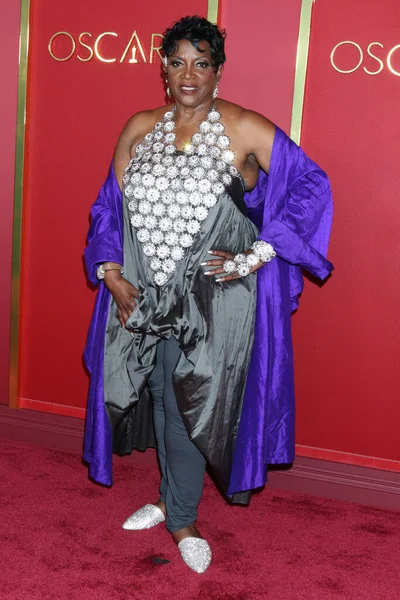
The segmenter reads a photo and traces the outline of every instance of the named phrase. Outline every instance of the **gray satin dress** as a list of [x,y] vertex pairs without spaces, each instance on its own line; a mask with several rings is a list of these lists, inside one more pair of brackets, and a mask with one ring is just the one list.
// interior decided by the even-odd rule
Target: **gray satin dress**
[[131,451],[133,447],[141,449],[155,444],[151,420],[151,399],[145,387],[155,364],[157,343],[163,338],[175,337],[182,351],[173,376],[173,383],[179,409],[190,438],[205,457],[223,490],[228,486],[234,446],[239,424],[248,367],[252,350],[256,303],[256,274],[225,283],[217,283],[214,276],[205,276],[201,263],[213,258],[207,251],[220,249],[235,253],[248,249],[258,236],[256,226],[245,215],[243,181],[237,175],[210,211],[185,258],[177,263],[177,268],[165,286],[161,288],[154,284],[148,258],[143,254],[142,246],[130,224],[127,198],[123,194],[124,234],[124,275],[139,291],[139,301],[127,323],[127,329],[121,328],[113,299],[110,308],[105,343],[105,402],[113,431],[114,449],[121,454]]

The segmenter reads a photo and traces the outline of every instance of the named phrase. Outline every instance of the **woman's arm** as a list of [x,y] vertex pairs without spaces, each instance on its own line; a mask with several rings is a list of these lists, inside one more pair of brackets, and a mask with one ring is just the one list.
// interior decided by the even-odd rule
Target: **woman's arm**
[[132,116],[126,124],[119,137],[116,146],[112,163],[106,180],[100,191],[96,200],[91,208],[91,219],[87,246],[85,250],[85,259],[89,278],[92,283],[97,284],[97,267],[106,262],[114,262],[122,265],[123,259],[122,218],[122,199],[121,194],[123,173],[130,160],[132,152],[137,142],[141,132],[140,127],[142,121],[141,112]]
[[246,156],[254,156],[259,166],[267,173],[269,172],[270,164],[276,129],[275,125],[269,120],[258,113],[247,110],[243,112],[238,125],[238,132],[241,140],[243,140],[243,149]]
[[[131,118],[124,128],[117,142],[113,163],[110,169],[107,179],[91,209],[91,222],[88,237],[88,243],[84,254],[89,278],[94,285],[99,283],[97,272],[99,266],[109,262],[123,265],[123,251],[122,198],[121,193],[123,172],[130,160],[132,151],[141,137],[143,122],[147,120],[139,113]],[[118,311],[121,326],[125,326],[127,320],[135,307],[138,291],[131,283],[124,278],[118,269],[111,269],[102,274],[104,283],[114,298]]]
[[151,131],[157,119],[155,111],[143,111],[133,115],[128,121],[122,131],[117,142],[114,154],[114,165],[115,175],[122,190],[122,179],[125,168],[133,157],[136,146],[141,140],[147,132]]
[[[331,195],[329,181],[325,173],[293,142],[280,131],[281,139],[279,161],[279,167],[287,177],[286,187],[283,191],[282,208],[274,218],[265,223],[258,238],[271,245],[278,256],[291,264],[304,268],[323,280],[329,274],[333,267],[321,252],[325,254],[326,248],[317,250],[312,243],[314,234],[322,225],[329,229],[332,211]],[[270,172],[272,151],[276,133],[276,128],[271,122],[256,113],[245,111],[241,121],[242,137],[246,146],[246,153],[255,157],[261,168],[266,172]],[[213,273],[218,275],[224,272],[221,261],[209,261],[209,266],[220,266]],[[239,277],[238,273],[233,273],[219,280],[226,281]],[[258,270],[264,263],[260,262],[256,265],[251,267],[250,272]],[[275,172],[277,162],[275,157]],[[272,191],[272,196],[278,192]]]
[[[286,189],[283,190],[281,208],[274,218],[264,223],[258,238],[271,244],[279,257],[294,265],[304,268],[320,279],[325,279],[334,267],[325,257],[328,238],[325,234],[326,244],[316,243],[316,239],[321,237],[321,231],[330,231],[332,215],[332,198],[329,180],[325,172],[305,154],[306,153],[280,130],[279,156],[275,158],[274,171],[286,178]],[[270,171],[270,139],[268,139],[266,150],[262,146],[262,135],[268,136],[269,121],[264,127],[260,121],[257,128],[253,130],[254,153],[263,171]],[[272,189],[271,198],[276,193]]]
[[88,276],[91,282],[96,285],[99,281],[97,277],[97,270],[100,265],[106,262],[114,262],[122,265],[123,259],[122,232],[122,214],[119,214],[121,203],[121,192],[115,177],[112,164],[107,177],[107,178],[90,210],[90,226],[87,241],[87,245],[85,249],[84,254]]

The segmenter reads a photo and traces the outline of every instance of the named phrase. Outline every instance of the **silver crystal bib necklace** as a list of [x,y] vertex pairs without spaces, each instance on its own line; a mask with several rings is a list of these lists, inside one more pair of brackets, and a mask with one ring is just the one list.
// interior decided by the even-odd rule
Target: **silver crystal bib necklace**
[[230,147],[230,140],[220,119],[221,115],[216,109],[214,105],[204,121],[200,123],[198,132],[193,135],[190,143],[186,144],[182,152],[178,152],[175,145],[176,136],[174,119],[177,106],[165,113],[161,121],[157,122],[152,130],[136,148],[136,154],[125,169],[123,178],[124,192],[127,199],[131,225],[139,242],[141,242],[144,255],[149,258],[154,282],[157,286],[164,286],[176,269],[176,263],[184,258],[186,252],[193,244],[196,236],[200,231],[202,222],[207,218],[209,211],[217,202],[219,196],[232,181],[232,177],[239,175],[233,163],[235,156]]

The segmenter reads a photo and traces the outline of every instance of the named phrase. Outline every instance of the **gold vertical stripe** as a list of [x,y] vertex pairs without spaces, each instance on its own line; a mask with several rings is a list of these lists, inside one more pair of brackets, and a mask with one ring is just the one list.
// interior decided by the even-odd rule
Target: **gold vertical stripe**
[[299,32],[297,52],[293,102],[292,109],[292,115],[290,137],[298,144],[300,144],[305,88],[308,59],[310,35],[312,7],[315,0],[302,0]]
[[208,0],[208,12],[207,19],[212,23],[217,24],[218,20],[218,0]]
[[21,240],[22,211],[23,191],[26,112],[27,76],[28,61],[30,0],[21,0],[20,36],[19,51],[19,67],[17,113],[16,148],[14,196],[14,208],[12,258],[11,312],[10,353],[9,407],[18,408],[18,334],[20,299]]

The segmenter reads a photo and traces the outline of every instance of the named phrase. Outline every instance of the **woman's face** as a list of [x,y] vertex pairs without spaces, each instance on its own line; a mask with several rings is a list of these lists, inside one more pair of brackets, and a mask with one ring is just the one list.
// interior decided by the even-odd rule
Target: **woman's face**
[[212,98],[212,93],[222,73],[222,67],[221,65],[216,74],[213,67],[209,44],[205,41],[199,42],[199,47],[205,52],[200,52],[187,40],[180,40],[177,44],[176,50],[168,58],[168,64],[167,73],[169,86],[172,94],[179,103],[186,107],[196,107],[208,101]]

